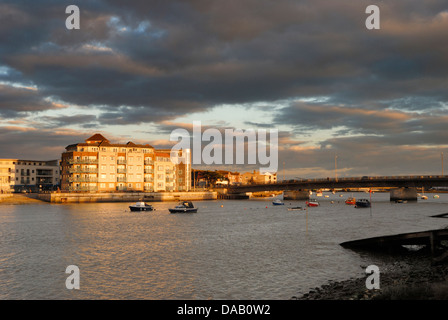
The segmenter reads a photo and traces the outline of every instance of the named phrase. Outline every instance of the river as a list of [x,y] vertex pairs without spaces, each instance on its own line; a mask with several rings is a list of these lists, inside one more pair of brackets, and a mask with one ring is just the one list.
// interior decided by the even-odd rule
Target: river
[[[365,266],[376,264],[380,269],[389,267],[392,259],[366,254],[361,254],[340,247],[341,242],[368,237],[441,228],[448,225],[448,220],[428,216],[448,212],[448,194],[441,194],[437,200],[428,193],[429,199],[399,204],[389,202],[389,193],[376,193],[372,195],[372,209],[356,209],[343,202],[351,193],[324,193],[327,197],[318,197],[321,206],[300,211],[288,211],[287,207],[304,206],[304,201],[285,201],[285,206],[273,206],[270,199],[198,201],[194,204],[200,209],[195,214],[170,214],[167,209],[175,203],[152,203],[157,211],[140,213],[130,212],[126,203],[54,204],[44,203],[21,205],[0,205],[0,299],[213,299],[217,300],[244,299],[265,299],[274,300],[289,299],[332,280],[336,281],[365,276]],[[68,265],[77,265],[80,272],[80,289],[67,290],[65,283],[68,276],[65,272]],[[370,198],[369,193],[353,193],[358,198]]]

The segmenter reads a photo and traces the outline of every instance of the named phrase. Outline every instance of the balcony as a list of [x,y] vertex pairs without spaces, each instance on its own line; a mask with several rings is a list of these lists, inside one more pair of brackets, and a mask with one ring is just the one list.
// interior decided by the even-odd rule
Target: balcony
[[128,180],[124,177],[118,177],[117,180],[117,182],[125,182]]
[[125,169],[117,169],[117,173],[120,174],[126,174],[127,170]]
[[99,188],[90,186],[84,187],[74,187],[70,186],[69,188],[69,192],[95,192],[99,190],[97,189]]
[[90,173],[97,174],[98,172],[98,168],[83,168],[77,167],[79,168],[71,168],[68,170],[70,174],[71,173]]
[[98,164],[98,159],[71,159],[67,162],[70,164]]
[[70,177],[69,180],[69,182],[82,183],[96,183],[98,182],[98,178],[96,177]]
[[120,165],[126,165],[127,161],[122,159],[118,159],[120,160],[117,160],[117,164]]
[[153,178],[144,178],[144,182],[153,182]]
[[147,174],[153,174],[154,172],[154,170],[152,169],[144,169],[144,173]]

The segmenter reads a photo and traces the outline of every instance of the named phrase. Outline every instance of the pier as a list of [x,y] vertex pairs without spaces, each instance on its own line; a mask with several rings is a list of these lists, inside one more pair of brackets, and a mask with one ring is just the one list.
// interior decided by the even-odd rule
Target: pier
[[386,236],[382,236],[350,241],[344,242],[340,244],[342,247],[352,249],[382,250],[388,251],[399,248],[405,245],[424,245],[429,246],[433,255],[439,245],[440,246],[442,240],[448,240],[448,229],[436,229],[426,231],[406,233]]
[[143,201],[148,202],[171,201],[182,201],[217,200],[217,192],[205,191],[203,192],[133,192],[111,193],[90,193],[86,192],[82,193],[62,193],[58,192],[46,193],[42,193],[38,195],[39,199],[47,202],[56,203],[78,203],[101,202],[130,202]]

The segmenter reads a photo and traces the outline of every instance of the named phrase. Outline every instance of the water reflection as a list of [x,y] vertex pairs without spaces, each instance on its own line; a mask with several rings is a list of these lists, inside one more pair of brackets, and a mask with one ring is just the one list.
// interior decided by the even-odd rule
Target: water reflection
[[[200,208],[197,214],[169,214],[167,210],[173,203],[154,203],[155,212],[130,213],[126,203],[0,206],[0,235],[3,243],[0,249],[0,299],[285,299],[331,280],[341,280],[366,274],[360,266],[373,264],[386,266],[389,258],[357,253],[340,247],[339,243],[360,238],[444,227],[448,220],[429,218],[430,215],[447,212],[448,196],[443,194],[438,198],[416,203],[396,204],[388,201],[388,194],[373,194],[373,210],[348,207],[337,194],[321,199],[321,206],[308,209],[308,227],[306,227],[306,211],[288,211],[287,207],[305,204],[297,201],[285,201],[286,206],[274,207],[269,200],[206,201],[194,203]],[[67,290],[65,286],[65,267],[74,264],[81,269],[81,290]]]

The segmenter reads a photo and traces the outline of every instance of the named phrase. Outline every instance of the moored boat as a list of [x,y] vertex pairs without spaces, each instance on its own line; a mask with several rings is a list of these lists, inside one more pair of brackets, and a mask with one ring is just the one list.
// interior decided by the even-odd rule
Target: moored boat
[[356,201],[355,208],[364,208],[371,207],[371,204],[369,200],[365,199],[360,199]]
[[294,211],[303,210],[302,207],[292,207],[288,208],[288,211]]
[[144,202],[140,201],[133,205],[129,206],[130,210],[134,212],[139,211],[151,211],[155,210],[152,205],[147,204]]
[[319,206],[319,202],[318,201],[314,199],[309,199],[311,200],[306,201],[306,205],[309,207],[315,207]]
[[195,207],[191,201],[183,201],[173,208],[169,208],[169,212],[172,213],[193,213],[197,212],[198,209]]
[[356,203],[356,198],[352,197],[349,197],[345,202],[345,204],[350,205],[355,205]]
[[284,205],[284,204],[280,199],[276,199],[271,203],[274,205]]

